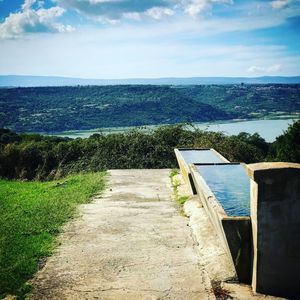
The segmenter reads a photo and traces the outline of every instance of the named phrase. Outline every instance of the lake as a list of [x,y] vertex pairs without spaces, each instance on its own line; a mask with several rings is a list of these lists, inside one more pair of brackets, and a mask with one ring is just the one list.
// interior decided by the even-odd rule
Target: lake
[[290,124],[291,124],[298,119],[283,119],[271,120],[264,120],[240,121],[233,121],[225,123],[209,123],[205,124],[197,123],[195,124],[197,128],[204,130],[212,131],[217,132],[223,132],[229,135],[236,135],[242,132],[246,132],[252,134],[256,133],[256,132],[268,142],[272,142],[287,129]]
[[[283,119],[265,119],[261,120],[241,121],[231,120],[231,121],[203,123],[193,123],[194,127],[207,131],[222,132],[228,135],[236,135],[242,132],[246,132],[252,134],[256,132],[268,142],[272,142],[287,129],[289,125],[299,118],[293,117],[295,118]],[[111,128],[106,128],[87,130],[79,130],[60,132],[52,135],[58,136],[74,138],[86,138],[92,135],[92,134],[101,133],[107,134],[112,133],[122,133],[133,129],[137,127],[115,127]],[[162,125],[152,125],[148,126],[139,127],[147,131],[154,129]]]
[[198,171],[204,179],[206,183],[214,194],[228,216],[250,216],[250,181],[245,169],[242,165],[238,164],[226,164],[224,165],[201,165],[197,166]]

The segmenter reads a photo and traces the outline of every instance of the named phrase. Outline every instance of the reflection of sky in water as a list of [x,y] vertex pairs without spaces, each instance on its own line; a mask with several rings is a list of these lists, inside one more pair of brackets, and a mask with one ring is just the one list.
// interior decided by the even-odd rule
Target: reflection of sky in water
[[236,135],[242,132],[246,132],[251,134],[258,133],[268,142],[272,142],[275,141],[276,137],[282,134],[288,127],[288,125],[293,123],[293,119],[284,119],[280,120],[256,120],[252,121],[232,122],[224,123],[220,124],[216,123],[205,123],[207,124],[200,123],[196,123],[194,126],[202,130],[205,130],[217,132],[223,132],[228,135]]
[[228,216],[250,216],[250,180],[246,173],[244,168],[240,165],[229,165],[219,165],[197,166],[198,170],[224,209]]
[[187,164],[194,163],[223,163],[224,161],[214,152],[210,150],[180,150],[180,152],[183,158]]

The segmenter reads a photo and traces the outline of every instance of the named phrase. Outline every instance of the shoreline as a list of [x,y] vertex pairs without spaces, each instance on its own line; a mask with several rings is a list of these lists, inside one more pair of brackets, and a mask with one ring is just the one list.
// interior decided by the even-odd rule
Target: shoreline
[[[129,131],[135,129],[153,130],[161,126],[169,126],[181,124],[185,124],[183,123],[166,124],[162,123],[160,124],[132,126],[105,127],[100,128],[86,129],[71,130],[56,132],[25,132],[31,134],[39,134],[44,135],[64,137],[75,136],[74,138],[84,136],[85,139],[89,133],[89,136],[93,134],[106,134],[121,133]],[[267,116],[260,118],[246,118],[240,119],[220,120],[204,122],[190,122],[186,124],[190,124],[198,126],[211,126],[241,123],[247,122],[264,121],[295,120],[295,121],[300,119],[300,114],[296,113],[296,114],[273,116]]]

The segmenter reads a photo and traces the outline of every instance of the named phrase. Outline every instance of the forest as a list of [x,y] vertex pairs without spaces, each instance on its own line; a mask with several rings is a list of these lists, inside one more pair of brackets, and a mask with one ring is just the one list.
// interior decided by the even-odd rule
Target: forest
[[0,177],[10,179],[33,180],[47,180],[58,179],[67,175],[85,172],[95,172],[110,169],[137,168],[172,168],[177,167],[176,159],[174,153],[174,147],[191,147],[214,148],[231,161],[250,163],[265,161],[275,161],[300,162],[300,120],[290,125],[288,129],[272,143],[268,143],[257,134],[241,133],[235,136],[227,136],[221,133],[203,131],[183,125],[163,126],[153,131],[146,133],[138,128],[126,133],[103,135],[105,134],[95,134],[85,139],[78,138],[74,139],[46,136],[35,134],[18,134],[7,129],[0,130]]
[[130,85],[108,86],[74,86],[22,88],[0,88],[0,128],[7,128],[17,132],[31,132],[50,133],[71,130],[79,130],[106,127],[129,126],[136,126],[156,124],[172,124],[186,122],[195,122],[237,119],[248,119],[296,113],[300,113],[300,84],[277,84],[253,85],[240,84],[236,85],[189,85],[179,86],[157,85]]

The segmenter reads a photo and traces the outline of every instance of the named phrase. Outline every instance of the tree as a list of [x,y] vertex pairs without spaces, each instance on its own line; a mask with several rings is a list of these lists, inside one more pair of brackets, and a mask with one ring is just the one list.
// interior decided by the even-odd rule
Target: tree
[[289,126],[287,130],[285,131],[283,135],[279,136],[273,144],[272,147],[271,152],[268,157],[268,160],[272,160],[290,162],[300,163],[300,119]]

